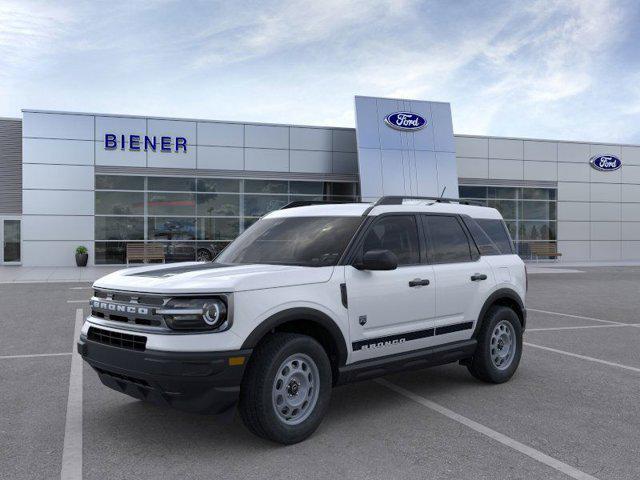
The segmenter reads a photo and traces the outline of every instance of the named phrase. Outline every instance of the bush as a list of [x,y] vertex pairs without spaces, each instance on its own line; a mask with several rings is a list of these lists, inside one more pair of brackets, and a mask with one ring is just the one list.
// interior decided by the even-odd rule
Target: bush
[[76,254],[84,254],[88,253],[88,251],[86,247],[82,246],[78,246],[76,249]]

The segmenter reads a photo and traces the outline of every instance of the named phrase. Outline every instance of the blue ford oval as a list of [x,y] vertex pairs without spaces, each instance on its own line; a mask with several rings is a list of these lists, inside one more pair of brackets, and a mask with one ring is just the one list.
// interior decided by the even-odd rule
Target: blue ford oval
[[591,166],[596,169],[602,171],[613,171],[617,170],[621,167],[622,163],[618,157],[610,155],[599,155],[591,158],[590,161]]
[[418,114],[407,112],[395,112],[386,116],[384,120],[387,125],[394,129],[406,131],[415,131],[424,128],[427,124],[427,120]]

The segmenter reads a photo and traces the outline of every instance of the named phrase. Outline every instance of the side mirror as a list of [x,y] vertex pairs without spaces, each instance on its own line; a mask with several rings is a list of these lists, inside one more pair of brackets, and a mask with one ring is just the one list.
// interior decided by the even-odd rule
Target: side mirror
[[370,250],[364,253],[360,262],[359,262],[353,266],[360,270],[368,270],[375,271],[392,270],[396,269],[398,265],[398,260],[395,254],[389,250],[379,249],[377,250]]

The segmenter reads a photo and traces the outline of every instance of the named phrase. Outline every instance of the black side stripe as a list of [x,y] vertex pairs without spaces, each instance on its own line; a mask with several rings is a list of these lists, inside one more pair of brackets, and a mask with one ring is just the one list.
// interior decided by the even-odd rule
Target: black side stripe
[[464,330],[471,329],[473,325],[473,322],[467,322],[463,323],[455,324],[438,327],[436,329],[436,335],[440,335]]
[[474,322],[465,322],[463,323],[455,324],[439,327],[399,334],[352,342],[352,350],[354,351],[371,348],[378,348],[413,340],[451,333],[459,331],[471,329]]

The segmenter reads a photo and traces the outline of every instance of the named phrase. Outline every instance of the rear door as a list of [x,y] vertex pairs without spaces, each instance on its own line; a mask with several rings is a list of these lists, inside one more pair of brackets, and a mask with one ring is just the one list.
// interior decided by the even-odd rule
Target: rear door
[[470,338],[481,308],[494,282],[493,273],[490,266],[480,255],[475,244],[458,215],[427,215],[421,216],[427,240],[429,259],[434,268],[436,305],[436,329],[435,336],[439,344]]
[[355,259],[370,250],[383,249],[392,251],[398,258],[398,268],[390,271],[373,271],[359,270],[349,264],[345,268],[352,353],[353,361],[388,355],[427,346],[433,343],[433,329],[435,321],[435,296],[433,268],[426,263],[424,243],[421,239],[419,217],[413,214],[388,214],[376,218],[363,234],[356,248]]

